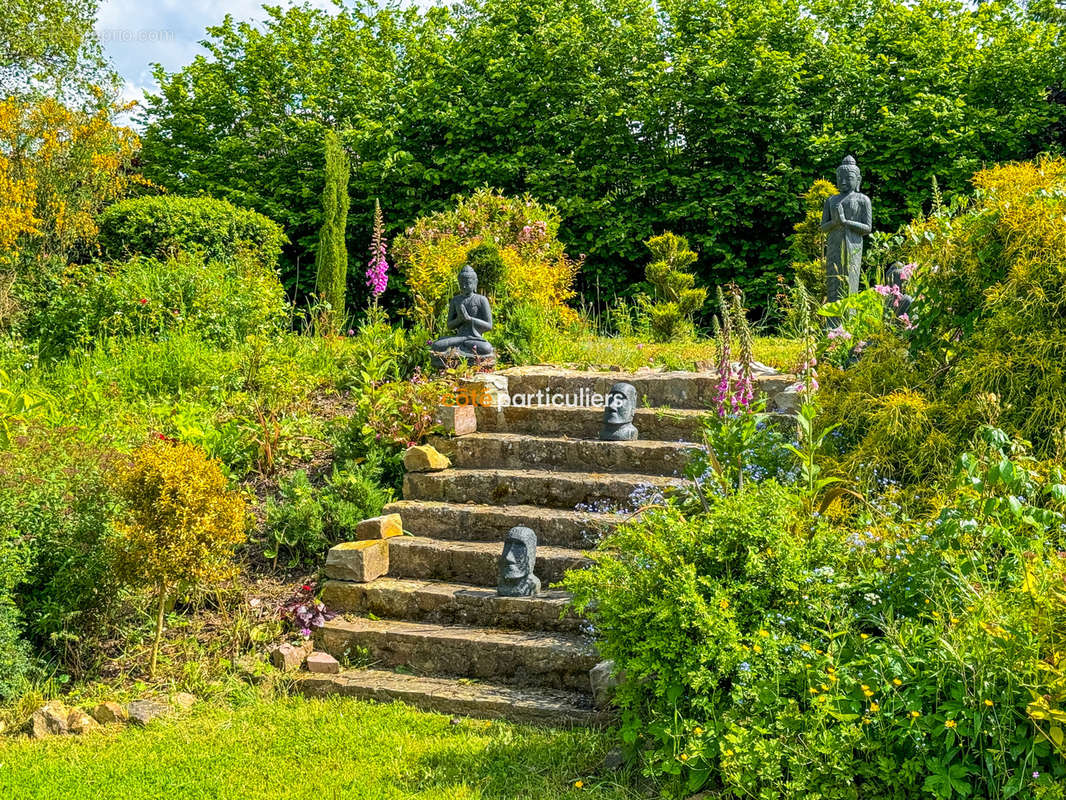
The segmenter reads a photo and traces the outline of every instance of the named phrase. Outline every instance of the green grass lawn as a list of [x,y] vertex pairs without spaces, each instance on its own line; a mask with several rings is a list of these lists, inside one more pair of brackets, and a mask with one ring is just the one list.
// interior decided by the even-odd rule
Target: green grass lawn
[[519,798],[529,800],[564,798],[634,798],[639,796],[618,773],[596,778],[595,774],[611,742],[606,734],[590,731],[557,731],[497,722],[465,720],[453,726],[448,716],[419,712],[401,704],[384,705],[348,700],[309,700],[295,697],[272,701],[260,700],[234,706],[202,703],[186,716],[155,721],[145,728],[114,728],[80,737],[61,737],[38,742],[22,739],[0,739],[0,797],[33,800],[107,800],[213,798],[221,800],[375,800],[387,798]]
[[[566,363],[585,368],[601,368],[618,367],[631,370],[643,367],[661,367],[684,370],[703,368],[716,361],[716,345],[712,339],[688,342],[654,343],[632,337],[587,336],[571,341],[561,339],[557,344],[558,351],[551,354],[551,363]],[[758,336],[753,340],[753,353],[756,360],[782,371],[792,371],[799,360],[803,346],[801,342],[787,338]]]

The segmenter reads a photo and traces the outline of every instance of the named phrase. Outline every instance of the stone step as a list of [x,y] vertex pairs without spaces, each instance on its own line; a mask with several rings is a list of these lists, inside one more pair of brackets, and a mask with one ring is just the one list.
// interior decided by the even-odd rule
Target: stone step
[[400,579],[385,577],[366,584],[329,580],[323,585],[322,600],[330,610],[391,619],[521,630],[547,630],[579,633],[584,622],[569,609],[570,595],[562,591],[546,590],[536,597],[500,597],[495,589],[465,584],[434,581]]
[[513,433],[474,433],[454,438],[433,436],[431,444],[450,458],[454,466],[462,468],[553,469],[579,471],[617,472],[675,476],[681,474],[696,445],[677,442],[655,441],[636,441],[614,442],[591,439],[553,438]]
[[591,697],[582,693],[540,688],[519,688],[492,683],[472,682],[468,680],[411,675],[376,669],[349,670],[338,675],[306,675],[297,680],[297,690],[307,697],[346,696],[385,702],[400,701],[424,710],[485,719],[499,719],[557,727],[592,726],[608,725],[616,721],[611,713],[593,708]]
[[[604,410],[595,408],[544,406],[509,406],[501,408],[476,407],[477,431],[483,433],[510,433],[546,437],[569,437],[594,440],[598,438]],[[663,409],[637,408],[634,420],[641,441],[696,442],[701,440],[702,421],[708,412],[689,409]]]
[[538,543],[543,545],[585,549],[593,547],[627,516],[615,514],[600,514],[569,509],[555,509],[529,505],[494,506],[483,504],[463,504],[418,500],[402,500],[386,506],[383,513],[399,513],[402,519],[404,530],[416,536],[448,540],[487,541],[501,543],[509,529],[520,525],[532,528],[538,534]]
[[344,663],[367,657],[373,666],[391,668],[404,667],[422,675],[480,678],[517,686],[535,685],[587,692],[591,690],[589,671],[597,662],[594,648],[583,636],[554,632],[517,632],[455,625],[447,626],[428,623],[337,617],[316,631],[316,645]]
[[[495,587],[497,583],[497,563],[503,551],[503,542],[446,541],[417,537],[404,536],[389,539],[389,577],[400,578],[453,581],[484,587]],[[585,567],[590,563],[583,551],[549,546],[537,546],[535,573],[545,588],[561,580],[566,571]]]
[[648,498],[657,492],[684,484],[680,478],[618,473],[556,472],[534,470],[470,469],[450,469],[432,473],[407,473],[404,478],[403,493],[406,500],[427,500],[454,503],[490,503],[500,505],[534,505],[612,513],[636,509],[648,503]]
[[[548,395],[559,394],[574,397],[582,390],[589,396],[594,393],[605,395],[614,383],[625,382],[634,384],[641,407],[667,407],[681,409],[708,409],[713,407],[717,392],[718,376],[715,371],[685,372],[658,372],[650,370],[640,370],[635,373],[569,370],[543,366],[512,367],[499,373],[508,377],[508,391],[510,395],[533,395],[542,392],[541,404],[550,402]],[[754,380],[757,395],[765,391],[769,398],[768,410],[785,410],[788,401],[778,396],[797,380],[794,376],[782,374],[761,374],[757,369]]]

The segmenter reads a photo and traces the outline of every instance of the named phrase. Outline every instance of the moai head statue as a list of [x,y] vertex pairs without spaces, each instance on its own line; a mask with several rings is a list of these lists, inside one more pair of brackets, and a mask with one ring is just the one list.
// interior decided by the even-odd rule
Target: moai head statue
[[637,439],[638,433],[633,421],[637,405],[637,390],[632,384],[620,382],[613,385],[607,394],[603,423],[599,439],[606,441],[628,441]]
[[498,594],[502,596],[517,597],[538,595],[541,585],[540,580],[534,575],[537,541],[536,534],[530,528],[519,526],[511,529],[505,538],[503,552],[498,563]]

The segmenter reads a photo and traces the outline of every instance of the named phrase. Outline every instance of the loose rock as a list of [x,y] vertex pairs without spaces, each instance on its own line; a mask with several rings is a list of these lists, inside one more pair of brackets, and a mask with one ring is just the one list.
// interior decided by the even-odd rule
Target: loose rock
[[90,714],[99,724],[104,725],[119,723],[125,723],[128,719],[128,714],[125,708],[121,705],[115,702],[104,702],[93,708]]
[[307,666],[309,671],[316,674],[336,674],[340,672],[340,665],[337,660],[327,653],[319,651],[315,651],[307,659]]
[[392,513],[364,520],[356,525],[356,539],[361,540],[380,540],[402,535],[404,531],[400,514]]
[[603,708],[609,705],[614,691],[618,684],[618,680],[614,673],[615,665],[614,661],[602,661],[590,670],[589,675],[594,701],[598,708]]
[[26,724],[25,731],[31,738],[39,739],[54,735],[65,735],[68,731],[68,718],[69,712],[59,703],[49,703],[33,713]]
[[367,540],[339,544],[328,551],[325,568],[326,577],[336,580],[363,582],[370,582],[389,572],[389,550],[387,540]]
[[444,470],[451,466],[450,460],[430,445],[421,445],[408,448],[405,452],[403,459],[405,469],[409,472],[434,472]]
[[81,735],[87,733],[100,727],[98,722],[83,710],[75,708],[70,711],[68,717],[68,733],[76,735]]
[[194,694],[183,692],[179,692],[172,697],[171,701],[174,706],[184,711],[188,711],[198,702],[198,698]]
[[300,669],[307,655],[306,651],[302,648],[298,648],[286,643],[273,648],[270,652],[270,658],[271,662],[275,668],[283,672],[291,672]]
[[147,725],[150,721],[167,713],[168,707],[158,702],[147,700],[138,700],[130,703],[127,708],[129,717],[129,721],[133,724],[142,726]]

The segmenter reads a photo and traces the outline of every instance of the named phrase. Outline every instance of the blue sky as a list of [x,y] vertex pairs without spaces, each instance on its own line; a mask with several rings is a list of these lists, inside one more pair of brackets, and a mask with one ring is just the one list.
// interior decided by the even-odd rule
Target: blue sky
[[[205,27],[219,23],[228,12],[238,19],[263,19],[262,0],[101,0],[96,29],[105,50],[124,81],[123,99],[140,100],[145,88],[152,88],[151,63],[158,62],[171,71],[189,63],[202,50],[198,44],[204,37]],[[327,8],[333,7],[329,0],[309,0],[311,5]],[[286,6],[290,4],[287,0],[272,0],[271,4]]]

